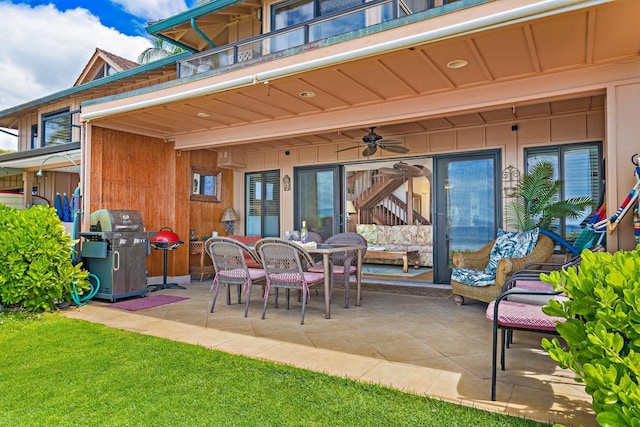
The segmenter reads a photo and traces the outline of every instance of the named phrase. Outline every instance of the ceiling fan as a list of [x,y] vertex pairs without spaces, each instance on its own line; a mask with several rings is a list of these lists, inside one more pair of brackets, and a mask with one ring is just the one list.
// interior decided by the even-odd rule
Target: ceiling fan
[[432,174],[429,169],[421,165],[410,165],[404,162],[399,162],[390,167],[382,167],[378,169],[378,174],[388,176],[392,178],[403,178],[407,177],[411,178],[424,176],[425,177],[430,178]]
[[[404,154],[409,152],[409,149],[401,145],[403,141],[395,140],[386,140],[381,136],[374,132],[375,127],[371,127],[369,133],[362,138],[362,141],[368,146],[362,151],[362,155],[368,157],[376,153],[377,149],[380,148],[391,152]],[[335,151],[338,152],[353,149],[359,147],[355,146]]]

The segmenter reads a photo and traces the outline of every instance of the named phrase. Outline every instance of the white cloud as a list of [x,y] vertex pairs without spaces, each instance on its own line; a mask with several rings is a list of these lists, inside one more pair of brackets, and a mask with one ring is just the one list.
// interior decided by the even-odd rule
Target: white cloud
[[[147,38],[139,36],[134,37],[125,35],[112,28],[104,27],[98,18],[85,9],[77,8],[61,12],[52,5],[32,7],[0,1],[0,14],[3,24],[3,41],[0,53],[0,111],[71,87],[92,55],[97,47],[115,54],[135,61],[138,55],[151,44]],[[16,139],[0,131],[0,148],[16,149]],[[164,17],[171,16],[162,11]],[[139,3],[152,3],[148,0]]]
[[120,5],[123,9],[123,10],[132,15],[152,21],[166,18],[185,11],[188,7],[185,1],[167,0],[111,0],[112,3]]

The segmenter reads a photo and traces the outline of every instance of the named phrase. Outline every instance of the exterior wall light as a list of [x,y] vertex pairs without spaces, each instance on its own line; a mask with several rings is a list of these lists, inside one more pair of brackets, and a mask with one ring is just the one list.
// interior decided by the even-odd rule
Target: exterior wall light
[[503,189],[505,197],[510,198],[516,197],[518,192],[518,188],[520,181],[521,176],[520,171],[516,168],[510,165],[502,171],[502,175]]

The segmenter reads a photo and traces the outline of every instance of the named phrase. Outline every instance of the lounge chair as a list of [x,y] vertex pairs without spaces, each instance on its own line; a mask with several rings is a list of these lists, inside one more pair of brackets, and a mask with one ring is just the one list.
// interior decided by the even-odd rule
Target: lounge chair
[[[549,261],[553,254],[554,244],[550,238],[542,234],[538,234],[537,230],[523,233],[508,233],[500,230],[497,238],[475,252],[460,252],[453,255],[453,262],[456,267],[452,272],[451,285],[456,305],[463,305],[465,298],[469,298],[489,303],[499,296],[506,281],[513,273],[523,268],[528,264]],[[524,245],[522,238],[525,233],[531,233],[531,239],[534,243],[533,249],[528,250]],[[513,243],[513,239],[522,239],[515,249],[509,242]],[[535,233],[536,240],[532,240]],[[506,240],[508,244],[502,245]]]

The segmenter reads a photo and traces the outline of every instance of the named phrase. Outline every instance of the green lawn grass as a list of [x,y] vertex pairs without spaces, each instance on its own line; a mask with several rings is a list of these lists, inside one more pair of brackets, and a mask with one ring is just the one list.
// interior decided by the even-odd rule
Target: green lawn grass
[[382,387],[229,354],[179,342],[109,328],[103,325],[70,319],[55,313],[32,317],[0,313],[0,426],[352,426],[536,426],[545,425],[536,422],[451,404]]

